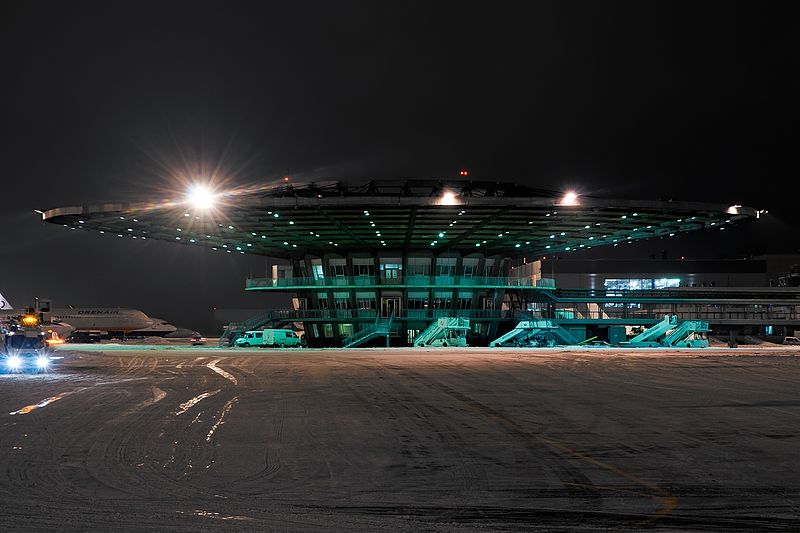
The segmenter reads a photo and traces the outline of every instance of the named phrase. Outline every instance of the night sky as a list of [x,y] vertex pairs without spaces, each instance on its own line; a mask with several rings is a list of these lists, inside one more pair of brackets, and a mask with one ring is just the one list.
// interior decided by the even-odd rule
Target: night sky
[[[454,177],[465,167],[475,179],[504,180],[609,197],[708,201],[770,209],[767,218],[725,234],[694,234],[669,241],[669,257],[734,258],[756,253],[800,251],[799,192],[797,171],[798,65],[796,19],[772,5],[751,5],[650,2],[535,2],[521,11],[517,2],[451,3],[431,7],[429,2],[215,2],[136,2],[19,2],[1,13],[3,119],[0,290],[17,308],[30,304],[35,296],[52,296],[57,304],[135,307],[181,326],[208,331],[213,309],[278,305],[277,297],[243,293],[244,278],[263,274],[270,261],[155,242],[121,242],[97,233],[74,231],[41,222],[34,209],[181,195],[180,176],[215,172],[234,185],[273,180],[287,173],[296,181],[326,178]],[[647,258],[666,244],[653,242],[628,247],[628,257]],[[623,257],[615,250],[592,250],[602,257]]]

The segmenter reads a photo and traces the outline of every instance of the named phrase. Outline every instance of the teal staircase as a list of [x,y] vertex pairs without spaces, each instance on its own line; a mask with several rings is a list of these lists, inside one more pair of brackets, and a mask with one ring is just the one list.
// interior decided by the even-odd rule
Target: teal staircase
[[387,318],[377,317],[375,323],[366,327],[355,333],[343,339],[343,348],[349,348],[359,346],[377,337],[385,336],[387,348],[389,344],[392,323],[394,318],[394,313]]
[[708,321],[688,320],[679,322],[676,315],[665,315],[662,321],[634,337],[624,345],[632,347],[708,347],[708,340],[702,335],[709,331]]
[[[469,329],[469,319],[461,317],[440,317],[421,333],[416,338],[413,345],[417,347],[432,346],[466,346],[466,333]],[[457,337],[453,337],[450,332],[457,332]]]
[[530,319],[520,321],[515,328],[490,343],[489,347],[531,347],[565,345],[576,345],[581,343],[555,321],[548,319]]

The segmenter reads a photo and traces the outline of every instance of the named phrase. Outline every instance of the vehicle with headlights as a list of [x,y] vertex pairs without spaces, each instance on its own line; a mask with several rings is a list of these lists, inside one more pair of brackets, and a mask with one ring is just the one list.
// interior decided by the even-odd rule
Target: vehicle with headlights
[[195,334],[190,337],[190,344],[194,346],[201,345],[205,345],[207,341],[207,339],[201,335],[199,334]]
[[2,354],[2,366],[0,370],[6,372],[43,371],[49,368],[52,360],[49,354],[48,343],[49,335],[42,327],[40,317],[31,313],[5,319],[0,327],[0,354]]

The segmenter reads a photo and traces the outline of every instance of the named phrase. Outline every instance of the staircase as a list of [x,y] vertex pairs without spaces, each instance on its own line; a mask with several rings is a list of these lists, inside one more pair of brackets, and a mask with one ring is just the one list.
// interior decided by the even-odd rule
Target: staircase
[[663,320],[630,340],[625,345],[633,347],[708,347],[708,340],[701,335],[709,331],[708,322],[699,320],[687,320],[679,323],[676,315],[665,315]]
[[672,347],[709,347],[708,339],[702,335],[709,331],[708,321],[692,320],[682,321],[679,326],[665,336],[664,343]]
[[386,340],[386,347],[389,347],[389,342],[391,330],[391,326],[394,318],[394,313],[387,318],[377,317],[375,323],[366,327],[355,333],[343,339],[343,348],[349,348],[361,345],[377,337],[384,336]]
[[667,333],[667,332],[676,328],[678,324],[678,320],[676,315],[664,315],[664,319],[660,322],[649,328],[638,335],[630,339],[627,343],[631,346],[648,347],[653,347],[662,346],[661,340]]
[[[450,341],[453,345],[466,346],[465,336],[468,329],[469,331],[469,319],[458,317],[441,317],[436,320],[417,337],[414,342],[414,346],[421,347],[434,345],[443,346],[447,346]],[[457,331],[464,332],[456,339],[447,339],[447,334],[452,331]]]
[[515,328],[490,343],[489,347],[517,346],[515,347],[530,347],[564,345],[576,345],[581,343],[570,334],[570,333],[554,321],[547,319],[533,319],[520,321]]
[[234,341],[241,336],[244,332],[259,329],[275,319],[273,311],[267,311],[243,322],[236,322],[230,323],[221,336],[219,340],[219,346],[229,346],[233,345]]

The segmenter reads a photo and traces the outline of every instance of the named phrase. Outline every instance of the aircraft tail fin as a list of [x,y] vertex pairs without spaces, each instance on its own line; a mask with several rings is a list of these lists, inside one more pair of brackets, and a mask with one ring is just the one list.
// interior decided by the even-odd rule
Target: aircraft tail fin
[[5,299],[1,293],[0,296],[0,311],[11,310],[13,309],[9,301]]

